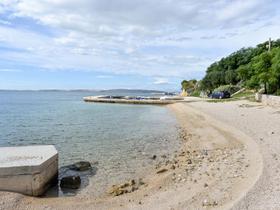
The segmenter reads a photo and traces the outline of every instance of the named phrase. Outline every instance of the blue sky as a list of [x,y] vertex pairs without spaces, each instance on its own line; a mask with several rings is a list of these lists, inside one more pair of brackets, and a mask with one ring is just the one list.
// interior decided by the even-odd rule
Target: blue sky
[[274,39],[280,38],[280,18],[280,1],[272,0],[199,0],[87,0],[0,0],[0,89],[81,89],[141,88],[146,89],[179,90],[181,79],[202,78],[208,65],[242,47],[249,47],[265,41],[270,37]]

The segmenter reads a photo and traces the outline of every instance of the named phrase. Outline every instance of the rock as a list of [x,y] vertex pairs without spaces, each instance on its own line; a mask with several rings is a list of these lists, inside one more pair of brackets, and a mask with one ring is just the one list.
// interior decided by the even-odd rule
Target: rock
[[209,186],[208,185],[206,182],[204,185],[205,188]]
[[125,188],[131,185],[128,183],[124,183],[120,185],[119,188]]
[[81,184],[81,180],[80,176],[66,176],[68,177],[63,177],[60,181],[60,187],[63,188],[73,189],[77,189],[79,188]]
[[173,170],[175,170],[176,166],[175,168],[175,165],[172,165],[171,168]]
[[123,189],[119,186],[113,185],[107,192],[112,195],[117,196],[121,195],[128,192],[127,191],[126,189]]
[[133,178],[131,181],[130,179],[129,185],[132,186],[136,184],[135,180]]
[[135,191],[139,189],[140,186],[146,184],[141,180],[143,179],[139,179],[137,183],[134,179],[133,179],[128,182],[118,185],[114,185],[106,192],[114,196],[118,196],[126,193],[130,193]]
[[169,165],[171,162],[172,161],[168,160],[165,162],[165,165]]
[[185,152],[183,151],[178,155],[181,156],[185,156]]
[[154,155],[152,156],[152,160],[154,160],[158,157],[155,155]]
[[190,159],[188,159],[187,162],[187,164],[192,164],[192,160]]
[[202,155],[207,156],[208,155],[208,151],[205,149],[203,150],[202,151]]
[[138,183],[139,186],[146,184],[145,183],[142,178],[139,178]]
[[72,170],[79,171],[86,171],[91,169],[92,167],[90,163],[91,162],[85,161],[81,161],[77,162],[70,166],[71,171]]
[[218,202],[216,201],[210,201],[206,199],[202,202],[203,207],[204,206],[213,206],[211,207],[216,206],[218,205]]
[[165,168],[161,169],[155,173],[159,174],[162,173],[163,173],[169,170]]
[[202,203],[203,206],[207,206],[209,203],[207,199],[204,199]]

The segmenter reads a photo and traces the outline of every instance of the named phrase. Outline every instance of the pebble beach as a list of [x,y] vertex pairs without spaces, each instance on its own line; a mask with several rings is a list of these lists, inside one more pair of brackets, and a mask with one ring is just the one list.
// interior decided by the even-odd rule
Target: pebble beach
[[278,161],[278,147],[277,140],[279,129],[279,109],[263,106],[258,103],[243,101],[235,101],[223,103],[211,103],[204,101],[172,104],[168,107],[175,115],[180,125],[179,134],[182,140],[182,147],[168,157],[153,157],[156,164],[149,174],[143,177],[137,177],[122,183],[118,183],[107,189],[105,194],[99,197],[93,197],[89,194],[83,193],[74,197],[60,198],[33,198],[11,193],[1,193],[5,198],[2,202],[1,209],[126,209],[248,209],[262,209],[266,207],[273,209],[280,208],[276,200],[279,196],[278,183],[279,176],[277,172],[277,164],[271,164]]

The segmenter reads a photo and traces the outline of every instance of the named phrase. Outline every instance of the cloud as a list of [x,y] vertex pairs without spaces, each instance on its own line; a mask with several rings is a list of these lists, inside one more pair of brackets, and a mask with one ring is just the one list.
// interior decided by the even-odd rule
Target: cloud
[[158,85],[165,85],[170,84],[169,80],[166,78],[155,78],[155,82],[154,80],[153,84]]
[[40,1],[34,0],[22,0],[18,1],[3,1],[2,8],[12,12],[12,16],[17,17],[26,17],[31,18],[44,25],[69,31],[73,31],[85,34],[89,34],[98,39],[103,39],[107,37],[121,37],[128,36],[129,39],[154,36],[161,36],[163,32],[193,30],[225,26],[232,27],[237,27],[241,24],[249,24],[261,15],[263,19],[270,17],[266,14],[271,8],[269,5],[271,1],[251,0],[246,2],[239,0],[233,1],[225,0],[213,1],[209,0],[199,1],[192,0],[188,1],[180,0],[136,0],[132,1],[128,0],[117,0],[119,1],[105,0],[101,1],[97,0],[44,0]]
[[[141,75],[160,78],[155,80],[155,84],[165,83],[164,78],[169,77],[190,77],[195,76],[202,77],[208,65],[220,58],[241,47],[254,45],[261,41],[265,41],[272,34],[279,34],[280,31],[278,9],[280,5],[278,1],[250,0],[246,1],[236,0],[220,0],[216,1],[208,0],[199,1],[193,0],[133,0],[101,0],[2,0],[0,4],[0,13],[4,17],[0,24],[0,47],[21,49],[22,51],[7,51],[0,50],[0,59],[6,63],[16,63],[22,66],[30,66],[37,69],[54,70],[64,70],[95,71],[102,72],[100,76],[113,73]],[[269,21],[270,25],[263,25]],[[48,30],[52,33],[43,33]]]
[[106,79],[113,78],[113,76],[111,75],[97,75],[96,78],[102,79]]
[[0,24],[7,25],[11,25],[11,22],[4,20],[0,20]]
[[0,72],[22,72],[22,70],[16,69],[1,69],[0,67]]

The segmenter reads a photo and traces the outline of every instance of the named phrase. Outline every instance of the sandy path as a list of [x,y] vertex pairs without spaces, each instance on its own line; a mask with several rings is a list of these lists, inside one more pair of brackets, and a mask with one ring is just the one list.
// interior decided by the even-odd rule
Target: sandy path
[[276,108],[264,106],[258,103],[254,103],[246,101],[235,101],[237,102],[217,103],[207,103],[199,102],[190,104],[195,108],[214,116],[216,118],[241,130],[255,140],[259,146],[263,157],[264,166],[263,169],[263,173],[256,185],[249,192],[233,209],[248,209],[257,210],[270,209],[268,210],[280,209],[280,108]]
[[[1,200],[1,204],[0,209],[177,209],[225,209],[230,208],[237,202],[244,197],[245,193],[254,185],[262,171],[262,159],[260,155],[258,145],[249,137],[234,127],[228,126],[204,113],[190,107],[195,106],[202,110],[206,110],[214,104],[199,102],[199,103],[169,105],[176,115],[182,127],[181,133],[183,141],[183,145],[182,149],[169,159],[163,158],[157,158],[158,165],[154,172],[148,177],[144,177],[145,184],[134,192],[115,197],[105,195],[104,197],[96,199],[90,195],[71,198],[55,198],[41,199],[11,194],[0,195],[6,198]],[[163,173],[158,173],[161,169]]]

